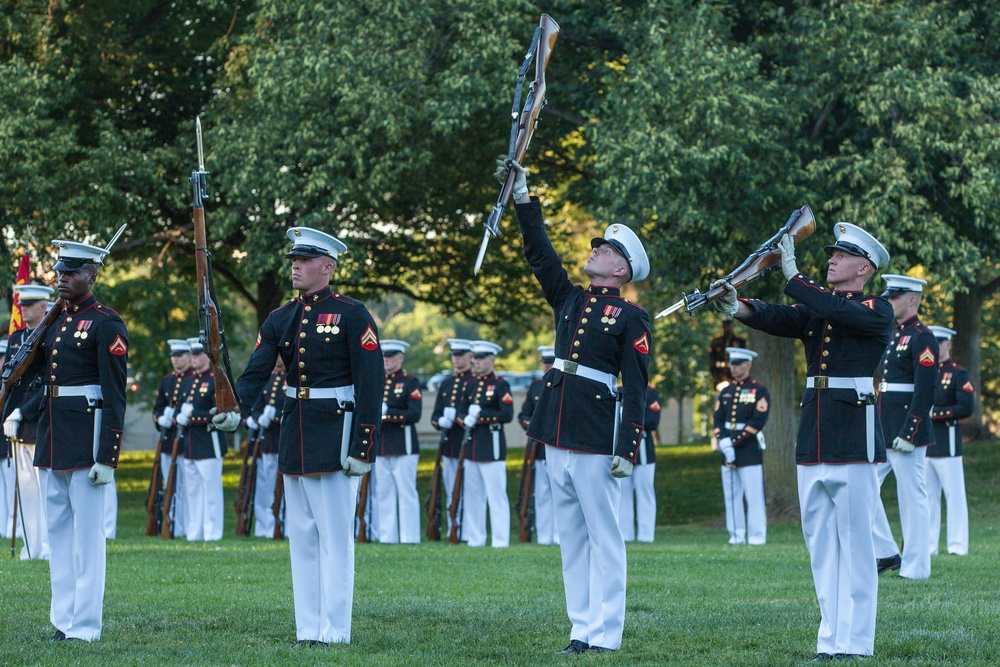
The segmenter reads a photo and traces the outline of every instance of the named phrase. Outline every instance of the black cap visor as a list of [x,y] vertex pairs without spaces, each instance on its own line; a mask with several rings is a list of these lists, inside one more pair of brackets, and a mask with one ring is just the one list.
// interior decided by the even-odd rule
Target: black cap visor
[[633,272],[630,257],[630,255],[625,247],[621,242],[614,239],[607,239],[603,237],[596,237],[592,239],[591,244],[592,248],[596,248],[604,244],[609,244],[625,259],[629,272],[629,281],[631,281],[633,277]]
[[65,273],[75,272],[90,264],[98,264],[95,260],[60,256],[57,262],[53,267],[55,271]]
[[855,244],[839,240],[834,244],[825,246],[824,249],[828,255],[832,255],[834,251],[838,250],[867,259],[872,264],[874,268],[878,268],[868,252]]
[[285,256],[286,258],[301,257],[311,258],[316,257],[327,257],[333,259],[333,257],[325,250],[315,246],[300,244],[296,244],[292,248]]

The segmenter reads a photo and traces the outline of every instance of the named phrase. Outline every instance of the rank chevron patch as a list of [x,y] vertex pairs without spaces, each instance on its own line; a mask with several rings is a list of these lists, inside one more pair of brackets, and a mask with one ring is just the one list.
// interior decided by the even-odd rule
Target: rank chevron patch
[[926,367],[934,366],[936,362],[935,355],[932,350],[928,347],[920,353],[918,360],[920,364]]
[[127,345],[119,334],[109,347],[109,351],[110,353],[118,356],[126,354],[127,350]]
[[379,342],[377,336],[372,327],[369,324],[362,335],[360,340],[362,348],[369,351],[372,351],[378,348]]
[[647,333],[643,333],[643,334],[640,338],[636,339],[633,343],[634,348],[641,353],[648,355],[649,353],[649,338]]
[[967,382],[963,384],[961,388],[963,391],[971,393],[974,392],[974,388],[970,381],[967,381]]

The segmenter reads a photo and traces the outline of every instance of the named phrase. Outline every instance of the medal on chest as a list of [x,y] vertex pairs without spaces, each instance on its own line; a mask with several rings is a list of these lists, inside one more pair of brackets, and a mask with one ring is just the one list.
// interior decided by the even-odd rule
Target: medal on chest
[[902,352],[908,349],[909,343],[912,336],[903,336],[898,339],[896,347],[897,352]]
[[491,384],[486,386],[485,395],[487,399],[491,399],[495,393],[495,389],[496,385]]
[[951,384],[952,380],[952,376],[953,374],[949,372],[942,373],[941,384],[942,388],[947,388]]
[[607,324],[615,324],[623,308],[606,305],[604,308],[604,314],[601,319],[601,322]]
[[341,321],[342,314],[337,313],[324,313],[322,314],[318,314],[316,332],[322,334],[322,333],[337,334],[340,332],[339,322]]
[[77,325],[77,329],[73,334],[75,338],[84,339],[88,338],[88,331],[93,325],[93,320],[80,320]]
[[742,389],[739,395],[739,403],[743,404],[748,403],[756,403],[756,389]]
[[209,389],[209,382],[203,381],[200,385],[198,391],[201,396],[205,396]]
[[404,382],[398,382],[394,384],[393,392],[398,398],[402,394],[404,386]]

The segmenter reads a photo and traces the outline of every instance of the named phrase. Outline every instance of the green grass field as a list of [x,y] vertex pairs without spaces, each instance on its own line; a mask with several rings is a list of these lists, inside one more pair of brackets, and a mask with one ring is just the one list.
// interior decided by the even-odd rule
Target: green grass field
[[[454,665],[477,664],[542,665],[567,663],[623,665],[797,665],[812,659],[819,619],[806,552],[797,521],[771,523],[766,548],[731,547],[718,521],[723,509],[716,456],[705,446],[660,448],[657,473],[659,522],[655,544],[629,544],[627,614],[623,651],[566,658],[553,655],[568,642],[558,548],[516,543],[504,551],[434,543],[415,545],[358,544],[352,645],[296,650],[287,542],[232,537],[235,519],[229,510],[225,538],[217,543],[168,542],[144,536],[144,501],[152,453],[126,454],[118,471],[120,502],[118,539],[109,543],[103,637],[98,643],[50,643],[48,563],[11,561],[6,546],[0,555],[0,665]],[[935,556],[931,580],[916,582],[885,575],[881,578],[875,652],[868,665],[993,665],[1000,655],[1000,534],[996,518],[1000,504],[1000,453],[995,445],[975,444],[966,448],[965,462],[971,512],[971,556]],[[225,482],[229,509],[235,493],[237,462],[227,459]],[[510,461],[510,494],[515,501],[520,461]],[[426,452],[420,470],[423,499],[432,459]],[[886,489],[887,508],[899,538],[894,495]]]

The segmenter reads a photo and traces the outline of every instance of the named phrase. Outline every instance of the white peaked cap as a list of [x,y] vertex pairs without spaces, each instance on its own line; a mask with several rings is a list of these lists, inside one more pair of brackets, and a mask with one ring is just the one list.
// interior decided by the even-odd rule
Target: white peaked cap
[[450,351],[455,352],[465,352],[472,351],[472,341],[467,339],[453,338],[448,338],[447,341],[450,347]]
[[892,296],[909,292],[914,292],[921,293],[923,290],[923,286],[927,284],[927,281],[902,275],[884,274],[882,277],[886,284],[886,290],[881,296]]
[[495,355],[502,351],[503,348],[499,345],[489,341],[481,340],[475,340],[471,342],[474,355],[485,355],[490,354]]
[[12,289],[19,297],[20,301],[48,301],[55,290],[44,285],[32,284],[15,285]]
[[759,356],[758,353],[748,349],[737,347],[725,347],[726,351],[731,362],[732,361],[751,361]]
[[185,339],[168,339],[167,341],[171,354],[190,353],[191,351],[191,345],[189,341]]
[[947,327],[931,325],[932,326],[927,326],[934,335],[936,339],[950,341],[953,336],[957,334],[956,330]]
[[340,253],[347,251],[347,245],[330,234],[308,227],[293,227],[287,230],[286,234],[293,243],[292,249],[286,255],[286,259],[297,256],[304,257],[315,257],[326,256],[336,259]]
[[383,354],[391,352],[404,353],[410,346],[410,344],[404,341],[395,339],[381,339],[380,344]]
[[537,348],[538,352],[543,359],[555,358],[555,350],[554,346],[542,345]]
[[103,258],[110,253],[104,248],[66,240],[53,240],[51,244],[59,250],[59,258],[53,269],[59,272],[74,272],[89,264],[103,265]]
[[608,226],[603,237],[594,237],[591,242],[591,247],[595,248],[605,243],[612,245],[629,263],[631,274],[630,282],[638,282],[645,279],[649,274],[650,267],[648,257],[641,241],[638,237],[630,228],[623,224],[615,223]]
[[834,244],[825,246],[826,254],[831,254],[836,250],[841,250],[850,254],[867,258],[877,268],[884,266],[889,260],[890,256],[887,250],[874,236],[857,226],[846,222],[839,222],[834,225],[834,233],[836,240]]
[[199,353],[204,352],[204,347],[201,341],[200,337],[195,337],[186,339],[191,349],[191,353]]

